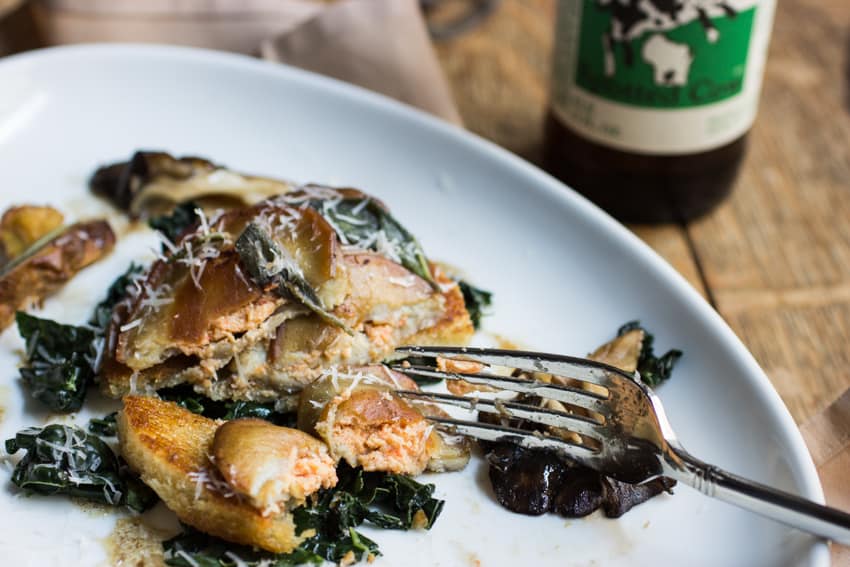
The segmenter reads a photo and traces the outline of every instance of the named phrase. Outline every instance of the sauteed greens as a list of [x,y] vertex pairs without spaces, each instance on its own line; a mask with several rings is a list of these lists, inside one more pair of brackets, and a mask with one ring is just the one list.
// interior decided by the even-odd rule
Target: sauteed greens
[[33,396],[51,410],[57,412],[71,412],[79,410],[83,404],[88,386],[94,379],[99,369],[105,341],[105,335],[115,305],[125,298],[132,283],[133,276],[141,271],[141,267],[131,263],[131,267],[111,284],[104,299],[98,303],[88,324],[84,326],[66,325],[20,312],[16,314],[17,328],[26,343],[26,365],[20,369],[22,379],[29,387]]
[[617,337],[637,329],[643,331],[643,339],[640,354],[638,359],[637,368],[643,382],[650,386],[656,386],[670,377],[674,366],[682,355],[682,350],[672,349],[659,357],[655,355],[653,346],[654,336],[641,326],[639,321],[631,321],[618,328]]
[[53,424],[42,428],[32,427],[18,432],[14,438],[6,440],[5,449],[10,455],[25,449],[26,455],[16,464],[11,481],[22,489],[44,495],[63,494],[82,498],[114,506],[125,506],[137,512],[142,512],[158,500],[153,491],[131,474],[110,449],[101,439],[78,428],[59,424]]

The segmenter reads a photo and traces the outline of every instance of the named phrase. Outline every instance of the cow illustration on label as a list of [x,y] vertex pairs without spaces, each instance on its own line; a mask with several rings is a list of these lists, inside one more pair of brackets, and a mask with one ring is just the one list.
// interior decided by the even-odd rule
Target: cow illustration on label
[[750,37],[758,0],[583,0],[575,83],[586,91],[609,100],[637,106],[667,108],[690,107],[714,103],[739,93],[743,86]]
[[641,52],[642,58],[653,67],[653,77],[656,85],[685,85],[686,83],[693,55],[689,46],[672,42],[662,34],[654,34],[645,42]]
[[724,0],[596,0],[598,7],[611,13],[610,26],[601,38],[605,52],[605,74],[612,77],[615,73],[615,65],[614,48],[619,45],[624,51],[626,65],[633,65],[633,55],[632,44],[634,40],[648,32],[655,32],[671,30],[695,20],[699,22],[709,43],[716,43],[719,37],[718,30],[711,18],[724,15],[733,19],[737,14],[737,10]]

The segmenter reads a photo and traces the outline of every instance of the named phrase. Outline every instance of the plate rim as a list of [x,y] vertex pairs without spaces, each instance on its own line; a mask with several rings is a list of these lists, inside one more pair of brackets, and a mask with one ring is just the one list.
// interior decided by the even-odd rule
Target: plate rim
[[[651,270],[658,273],[693,311],[694,316],[717,338],[732,360],[743,369],[744,378],[764,405],[764,409],[782,427],[774,433],[788,448],[789,463],[796,466],[798,474],[791,473],[801,495],[824,504],[824,493],[814,464],[801,432],[780,395],[748,349],[715,309],[668,263],[635,234],[570,187],[533,164],[488,140],[457,125],[452,124],[417,108],[359,86],[282,63],[271,62],[241,54],[189,46],[135,43],[85,43],[81,44],[48,47],[7,56],[0,59],[0,78],[28,65],[56,65],[64,59],[157,58],[173,59],[183,63],[233,67],[320,90],[400,119],[413,127],[424,128],[488,159],[501,162],[519,174],[535,181],[533,190],[543,192],[546,197],[562,200],[601,234],[616,241]],[[828,565],[830,555],[826,541],[817,539],[807,551],[813,565]]]

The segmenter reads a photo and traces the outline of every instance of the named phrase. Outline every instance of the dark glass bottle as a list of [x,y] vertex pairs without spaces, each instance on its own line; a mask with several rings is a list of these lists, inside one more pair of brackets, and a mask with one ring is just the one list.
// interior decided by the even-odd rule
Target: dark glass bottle
[[545,130],[544,167],[622,221],[639,222],[685,221],[708,212],[729,194],[745,152],[747,135],[755,117],[761,80],[776,0],[559,0],[550,107]]

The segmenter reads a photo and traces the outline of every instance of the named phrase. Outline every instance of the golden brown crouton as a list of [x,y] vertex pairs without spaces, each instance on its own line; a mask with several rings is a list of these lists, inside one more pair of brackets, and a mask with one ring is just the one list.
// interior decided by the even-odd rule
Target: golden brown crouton
[[220,426],[215,434],[212,449],[215,464],[224,480],[237,492],[247,497],[255,508],[259,508],[264,516],[277,514],[306,503],[306,497],[323,488],[330,488],[336,485],[337,479],[334,459],[330,456],[326,444],[299,430],[277,426],[261,419],[248,418],[230,421]]
[[119,440],[123,456],[128,463],[182,521],[204,532],[239,544],[255,546],[272,552],[283,553],[292,551],[303,538],[296,535],[292,515],[288,513],[267,517],[231,489],[211,463],[209,457],[216,431],[221,423],[195,414],[172,403],[151,397],[127,396],[124,400],[124,407],[117,417]]

